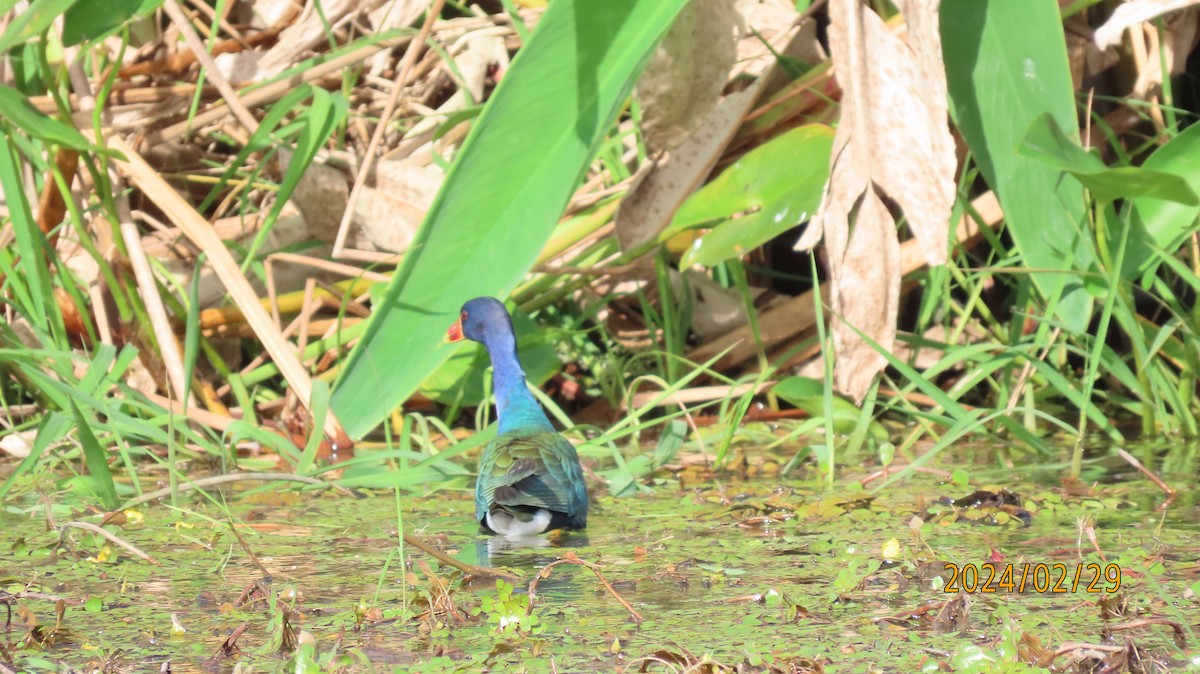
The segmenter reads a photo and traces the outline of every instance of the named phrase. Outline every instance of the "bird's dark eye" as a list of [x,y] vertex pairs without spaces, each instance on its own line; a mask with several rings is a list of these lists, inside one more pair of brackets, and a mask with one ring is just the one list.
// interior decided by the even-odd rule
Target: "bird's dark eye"
[[460,315],[460,320],[462,321],[466,321],[468,316],[467,312],[466,311],[462,311]]

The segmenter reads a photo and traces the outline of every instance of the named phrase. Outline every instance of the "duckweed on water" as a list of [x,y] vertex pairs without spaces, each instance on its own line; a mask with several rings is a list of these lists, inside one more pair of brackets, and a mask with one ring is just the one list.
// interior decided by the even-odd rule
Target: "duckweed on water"
[[[328,492],[262,491],[228,497],[228,511],[199,498],[131,510],[104,528],[153,558],[153,565],[90,530],[50,528],[33,494],[0,516],[5,557],[0,600],[12,614],[0,646],[0,659],[27,671],[57,671],[66,666],[107,671],[195,670],[597,672],[896,672],[1177,671],[1196,664],[1200,512],[1194,492],[1182,495],[1164,514],[1154,511],[1160,495],[1144,482],[1111,485],[963,484],[922,475],[874,494],[848,481],[833,488],[805,481],[719,481],[681,486],[661,482],[653,492],[622,499],[600,496],[587,534],[574,533],[519,546],[477,534],[467,490],[401,500],[408,529],[464,562],[508,567],[523,576],[517,583],[468,577],[412,548],[397,550],[395,498],[386,494],[355,498]],[[643,619],[640,624],[592,572],[578,563],[547,564],[571,555],[598,565],[603,578]],[[57,510],[55,520],[101,521],[97,517]]]

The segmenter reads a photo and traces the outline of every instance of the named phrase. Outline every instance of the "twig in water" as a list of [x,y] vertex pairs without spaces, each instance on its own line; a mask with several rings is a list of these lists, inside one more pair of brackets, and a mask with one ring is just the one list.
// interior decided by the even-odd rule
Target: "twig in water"
[[247,554],[254,565],[260,572],[263,576],[269,578],[272,574],[262,565],[232,521],[230,520],[227,522],[242,548]]
[[218,665],[223,659],[232,657],[239,649],[236,645],[237,641],[248,628],[249,622],[242,622],[218,648],[216,652],[209,658],[204,661],[204,665],[213,666]]
[[568,551],[563,557],[548,564],[543,568],[529,585],[529,594],[530,602],[526,613],[532,612],[533,600],[536,596],[536,589],[541,579],[549,577],[552,568],[561,564],[574,564],[583,566],[593,572],[606,589],[618,600],[636,622],[641,623],[644,619],[641,615],[628,601],[623,598],[603,576],[598,565],[586,561],[580,558],[572,551]]
[[433,547],[421,539],[413,535],[405,533],[403,537],[404,542],[428,554],[443,563],[458,569],[467,574],[480,577],[497,577],[512,580],[519,580],[519,576],[497,568],[471,565],[456,559]]
[[94,524],[85,522],[72,521],[64,523],[60,525],[60,538],[65,532],[64,530],[68,528],[74,528],[86,530],[102,536],[111,542],[149,563],[153,565],[158,565],[154,559],[131,544],[126,542],[110,532]]
[[1124,646],[1068,642],[1058,648],[1054,653],[1055,659],[1063,655],[1078,653],[1077,658],[1088,658],[1103,659],[1106,654],[1114,654],[1119,653],[1124,650]]
[[1157,486],[1167,494],[1167,498],[1155,509],[1159,511],[1163,511],[1167,509],[1177,496],[1177,491],[1165,483],[1162,479],[1147,468],[1136,458],[1123,449],[1118,449],[1118,455],[1153,482]]
[[62,602],[73,605],[84,605],[84,600],[80,599],[70,598],[57,595],[38,592],[22,591],[11,593],[0,597],[0,604],[9,605],[14,599],[24,599],[43,600],[55,602]]
[[[348,494],[349,490],[315,478],[285,473],[239,473],[216,476],[195,480],[178,486],[176,491],[180,493],[214,485],[248,480],[269,481],[287,481],[313,485],[318,485],[328,488],[332,487]],[[171,488],[163,488],[132,499],[120,507],[124,510],[171,494]]]

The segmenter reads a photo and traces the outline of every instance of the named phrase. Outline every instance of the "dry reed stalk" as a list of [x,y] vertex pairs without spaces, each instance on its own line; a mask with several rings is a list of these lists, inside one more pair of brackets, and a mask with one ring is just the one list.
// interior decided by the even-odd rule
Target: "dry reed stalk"
[[307,344],[309,333],[308,335],[309,322],[312,315],[319,307],[313,305],[313,295],[316,284],[316,280],[310,277],[305,280],[303,309],[299,318],[297,354],[301,358]]
[[[202,329],[210,329],[225,325],[246,321],[245,315],[239,306],[226,307],[205,309],[200,312],[200,325]],[[302,305],[303,291],[296,291],[279,296],[278,300],[281,313],[295,313],[299,311]],[[334,285],[334,287],[350,295],[358,295],[368,292],[371,282],[365,279],[351,279]],[[269,308],[268,300],[264,298],[259,301],[265,311]]]
[[158,291],[157,282],[150,267],[147,257],[141,246],[141,238],[136,226],[131,220],[120,222],[120,230],[125,241],[128,255],[143,303],[146,309],[175,398],[185,406],[188,402],[185,396],[187,378],[184,371],[181,351],[161,296]]
[[292,253],[280,252],[272,254],[266,258],[265,264],[269,265],[275,262],[283,262],[303,265],[353,278],[361,278],[368,281],[380,283],[390,282],[391,276],[328,260]]
[[335,256],[339,259],[346,260],[351,260],[373,264],[394,266],[399,264],[403,258],[403,253],[392,253],[372,251],[348,248],[343,248],[340,253]]
[[[321,338],[329,336],[330,331],[336,333],[339,328],[344,329],[355,325],[365,319],[358,317],[344,317],[342,318],[322,318],[309,321],[307,336]],[[207,338],[236,339],[252,339],[257,335],[249,325],[242,323],[221,325],[202,329],[201,334]],[[261,355],[256,357],[248,365],[242,368],[242,375],[248,374],[258,367],[264,364],[265,361]],[[280,331],[286,336],[291,337],[297,334],[298,316]],[[223,397],[229,390],[227,383],[217,390]]]
[[200,0],[189,0],[189,4],[193,6],[198,12],[207,16],[209,20],[216,19],[220,28],[228,34],[246,50],[252,49],[252,45],[247,40],[245,36],[231,24],[227,20],[226,15],[234,3],[224,3],[225,14],[217,15],[215,11],[205,3]]
[[193,406],[184,406],[173,400],[155,393],[143,393],[147,400],[162,407],[173,414],[185,416],[190,420],[224,433],[236,419],[230,416],[226,416]]
[[[120,168],[139,189],[166,214],[171,222],[177,226],[205,252],[214,271],[223,283],[299,400],[311,414],[311,399],[312,383],[306,369],[301,365],[293,348],[282,336],[263,307],[260,300],[221,239],[216,234],[209,223],[189,204],[123,140],[114,137],[109,140],[110,147],[124,155],[125,159],[112,158],[113,164]],[[324,430],[328,438],[339,447],[348,448],[352,443],[331,409],[326,417]]]
[[[118,83],[110,93],[105,102],[111,106],[119,106],[165,102],[174,98],[190,97],[195,94],[196,84],[186,84],[135,86],[128,83]],[[29,102],[41,112],[50,115],[58,114],[59,110],[56,98],[47,95],[29,97]],[[80,97],[73,93],[65,98],[72,113],[81,112]],[[210,99],[220,94],[213,85],[206,85],[201,92],[201,98]],[[90,119],[86,123],[90,125]]]
[[371,310],[362,303],[370,298],[369,291],[357,297],[352,297],[335,286],[320,279],[316,279],[317,288],[323,290],[329,294],[324,300],[325,306],[339,312],[343,310],[358,317],[367,318],[371,316]]
[[180,31],[193,54],[205,70],[205,74],[215,85],[233,114],[247,131],[252,134],[258,129],[258,123],[256,119],[242,103],[233,89],[216,65],[212,57],[206,50],[205,46],[196,33],[194,26],[176,0],[165,0],[162,6]]
[[[196,53],[189,51],[181,51],[170,54],[163,58],[152,61],[135,63],[121,68],[116,76],[120,79],[127,80],[140,76],[152,75],[167,72],[176,72],[186,69],[196,62]],[[274,26],[243,38],[242,42],[232,39],[219,42],[204,52],[212,56],[240,51],[244,48],[244,44],[253,47],[273,39],[292,21],[290,15]]]
[[[663,406],[683,406],[731,397],[741,396],[752,390],[756,394],[760,393],[775,385],[777,381],[767,381],[754,384],[725,385],[694,387],[673,392],[657,403]],[[630,406],[635,409],[639,409],[662,395],[661,391],[649,391],[635,394],[630,402]]]
[[[301,84],[313,82],[353,64],[360,62],[381,51],[402,45],[411,41],[411,37],[403,36],[361,47],[293,76],[259,87],[240,96],[239,100],[244,107],[251,108],[277,100]],[[232,112],[228,105],[215,105],[188,119],[158,131],[150,131],[144,141],[153,145],[188,135],[191,131],[222,120]]]

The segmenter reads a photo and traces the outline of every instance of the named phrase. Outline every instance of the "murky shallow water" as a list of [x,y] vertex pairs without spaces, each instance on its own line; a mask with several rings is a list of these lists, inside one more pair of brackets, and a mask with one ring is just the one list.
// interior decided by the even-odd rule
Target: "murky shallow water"
[[[515,594],[501,602],[491,579],[462,586],[460,574],[408,546],[404,566],[396,553],[397,501],[389,492],[354,498],[327,492],[275,492],[229,495],[228,506],[185,495],[178,510],[159,504],[139,509],[145,519],[109,529],[156,559],[153,566],[119,550],[106,561],[106,541],[86,531],[70,530],[61,543],[40,516],[0,513],[1,589],[59,595],[70,603],[56,632],[54,601],[33,596],[7,602],[17,608],[4,638],[0,661],[35,671],[65,664],[116,671],[153,671],[169,660],[172,671],[296,668],[278,649],[282,614],[312,642],[310,671],[496,671],[501,672],[678,671],[705,658],[744,671],[930,671],[940,665],[965,671],[1035,671],[986,667],[989,661],[1045,658],[1044,664],[1067,668],[1072,655],[1112,656],[1129,642],[1165,666],[1178,669],[1197,656],[1196,637],[1200,629],[1200,501],[1195,490],[1184,491],[1165,514],[1154,510],[1163,495],[1145,480],[1067,487],[1028,481],[1041,475],[977,471],[968,486],[921,474],[875,494],[857,486],[851,473],[833,487],[799,480],[719,480],[683,486],[676,480],[661,480],[651,492],[628,498],[598,497],[585,535],[574,533],[545,546],[504,550],[471,523],[472,497],[465,489],[400,499],[406,529],[465,562],[508,567],[524,575]],[[947,582],[974,582],[955,573],[991,562],[997,571],[1045,573],[1044,586],[1065,569],[1064,591],[1005,588],[965,595],[944,592]],[[604,576],[644,619],[639,625],[587,568],[561,563],[539,585],[532,609],[537,623],[497,630],[499,620],[524,614],[526,586],[544,566],[570,553],[599,565]],[[266,596],[282,593],[275,611],[264,598],[238,604],[238,597],[263,577],[245,549],[271,574]],[[972,507],[952,500],[998,492],[1002,487],[1015,497]],[[213,658],[226,637],[245,623],[235,656]],[[1096,582],[1088,564],[1121,570],[1119,592],[1104,577]],[[1054,650],[1072,641],[1097,646],[1052,657]],[[230,533],[227,516],[238,522],[246,548]],[[1177,486],[1194,485],[1195,472],[1174,476]],[[37,642],[26,625],[31,617],[40,625]],[[57,519],[97,520],[59,511]],[[172,631],[172,615],[186,631]]]

